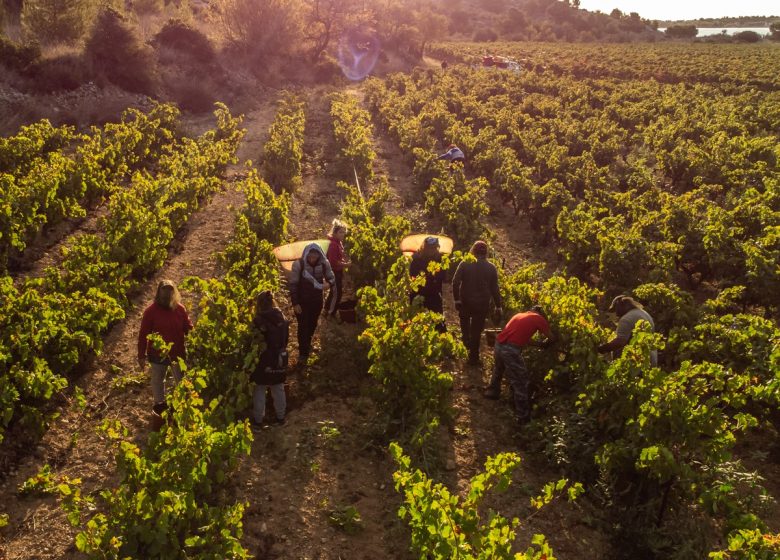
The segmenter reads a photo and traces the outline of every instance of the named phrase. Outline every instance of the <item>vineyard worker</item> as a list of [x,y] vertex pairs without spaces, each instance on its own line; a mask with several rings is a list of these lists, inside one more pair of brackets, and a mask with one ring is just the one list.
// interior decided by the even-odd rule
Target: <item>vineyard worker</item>
[[[522,349],[527,346],[534,346],[546,348],[556,340],[550,329],[546,316],[539,306],[534,306],[529,311],[516,314],[512,317],[498,336],[494,351],[495,361],[491,380],[484,393],[485,397],[492,399],[499,399],[502,379],[504,372],[513,392],[515,410],[519,424],[524,425],[530,420],[531,406],[529,395],[529,374],[522,355]],[[531,339],[539,331],[547,337],[546,342],[535,342]]]
[[472,245],[470,252],[477,261],[462,261],[457,268],[452,281],[453,295],[457,311],[458,310],[463,341],[469,353],[468,365],[480,365],[479,350],[482,333],[489,310],[491,298],[497,308],[498,313],[501,314],[501,300],[496,267],[487,260],[488,246],[485,241],[479,240]]
[[[616,352],[618,356],[622,351],[623,347],[627,345],[631,338],[635,325],[641,320],[647,321],[651,327],[653,333],[655,329],[652,317],[644,310],[642,305],[629,296],[621,295],[613,299],[608,310],[616,313],[619,318],[617,323],[616,334],[612,340],[598,347],[598,353]],[[650,357],[652,366],[657,366],[657,351],[652,349]]]
[[337,219],[333,219],[332,226],[328,238],[330,242],[326,256],[335,277],[335,288],[330,290],[325,305],[325,309],[329,316],[334,317],[336,313],[343,294],[343,278],[345,268],[351,264],[346,255],[344,248],[343,242],[347,232],[346,224]]
[[[194,327],[185,308],[180,302],[180,294],[174,283],[168,280],[163,280],[158,285],[154,301],[145,310],[142,317],[138,340],[138,363],[143,370],[147,360],[151,365],[151,382],[154,401],[153,411],[160,415],[165,409],[165,379],[169,368],[173,376],[175,386],[182,378],[178,358],[185,359],[185,336]],[[157,334],[168,344],[172,345],[169,352],[165,354],[154,348],[148,338],[150,334]]]
[[277,424],[285,424],[286,404],[286,398],[284,386],[288,361],[287,347],[289,338],[289,324],[282,312],[275,304],[272,293],[267,290],[260,293],[256,298],[255,313],[252,324],[256,332],[262,336],[265,347],[259,358],[259,362],[250,377],[251,381],[255,383],[253,398],[253,413],[254,427],[262,426],[265,413],[266,397],[266,392],[270,388]]
[[335,277],[325,254],[317,243],[311,243],[305,247],[301,258],[293,263],[290,282],[290,294],[293,307],[298,323],[299,364],[305,365],[311,350],[311,342],[316,329],[318,320],[323,308],[323,292],[326,281],[332,290],[335,283]]
[[465,156],[463,152],[454,144],[450,144],[447,151],[443,154],[439,155],[437,159],[446,161],[450,162],[450,164],[458,162],[462,164],[465,162]]
[[[443,285],[446,274],[444,269],[434,273],[428,272],[428,267],[431,262],[441,262],[442,256],[439,250],[440,246],[438,238],[433,236],[428,236],[412,258],[410,266],[410,277],[415,278],[425,273],[425,284],[411,295],[411,299],[421,295],[423,302],[423,306],[430,311],[443,314],[443,300],[442,295]],[[439,332],[446,332],[446,326],[443,322],[436,326]]]

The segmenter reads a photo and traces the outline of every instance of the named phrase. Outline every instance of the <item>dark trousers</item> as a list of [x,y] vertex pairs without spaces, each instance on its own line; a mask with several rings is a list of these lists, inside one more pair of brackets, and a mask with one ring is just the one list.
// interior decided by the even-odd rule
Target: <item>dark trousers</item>
[[323,308],[323,302],[321,298],[319,301],[307,302],[301,302],[302,314],[295,314],[298,322],[298,330],[297,334],[299,351],[300,355],[309,355],[311,351],[311,342],[316,329],[320,314]]
[[470,306],[462,304],[459,315],[462,337],[463,342],[469,353],[469,359],[473,361],[479,359],[479,353],[481,338],[488,312],[487,306]]
[[530,419],[531,409],[529,395],[529,375],[522,354],[521,348],[513,345],[497,343],[495,347],[495,363],[489,389],[496,394],[500,393],[502,378],[505,374],[512,390],[515,410],[519,420],[526,421]]
[[343,292],[343,288],[342,290],[344,271],[342,270],[334,271],[335,281],[335,285],[330,288],[325,304],[325,309],[328,314],[335,315],[342,298]]

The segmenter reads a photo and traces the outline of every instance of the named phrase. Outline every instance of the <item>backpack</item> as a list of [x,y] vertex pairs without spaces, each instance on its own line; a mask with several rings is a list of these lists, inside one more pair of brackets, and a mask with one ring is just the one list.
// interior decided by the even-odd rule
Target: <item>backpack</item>
[[276,324],[269,321],[264,317],[261,317],[259,326],[264,336],[266,348],[261,355],[259,367],[262,370],[269,369],[275,372],[284,372],[288,366],[289,358],[287,347],[289,340],[289,322],[285,319]]

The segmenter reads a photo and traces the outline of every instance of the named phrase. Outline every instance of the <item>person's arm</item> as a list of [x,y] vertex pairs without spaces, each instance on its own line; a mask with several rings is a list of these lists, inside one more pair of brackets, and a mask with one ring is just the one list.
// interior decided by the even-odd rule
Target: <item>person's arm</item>
[[327,259],[323,261],[323,271],[324,277],[331,287],[335,287],[335,276],[331,266]]
[[496,307],[497,312],[500,314],[502,309],[502,303],[498,279],[497,269],[493,265],[491,268],[490,289],[492,297]]
[[539,321],[537,327],[539,332],[540,332],[547,338],[543,341],[533,341],[529,343],[529,345],[541,348],[547,348],[554,344],[558,339],[551,329],[548,321],[543,317],[539,315]]
[[597,350],[601,353],[620,351],[630,340],[633,329],[635,323],[627,313],[618,320],[615,336],[612,340],[599,346]]
[[141,368],[145,368],[145,363],[147,352],[147,345],[148,347],[147,338],[150,333],[151,335],[152,327],[152,319],[150,309],[147,309],[143,314],[138,336],[137,351],[138,363]]
[[291,302],[296,314],[300,314],[299,293],[299,284],[301,276],[301,260],[299,259],[293,263],[290,278],[288,284],[289,285],[290,297]]
[[462,261],[458,266],[453,277],[452,282],[452,287],[453,297],[455,304],[457,310],[460,310],[461,304],[461,292],[462,282],[463,268],[464,264]]
[[623,339],[616,336],[615,338],[608,342],[598,346],[597,351],[600,353],[605,353],[612,352],[620,350],[627,344],[628,340]]
[[194,326],[191,320],[185,307],[182,304],[181,308],[183,316],[184,324],[184,331],[185,335],[191,331],[194,327]]

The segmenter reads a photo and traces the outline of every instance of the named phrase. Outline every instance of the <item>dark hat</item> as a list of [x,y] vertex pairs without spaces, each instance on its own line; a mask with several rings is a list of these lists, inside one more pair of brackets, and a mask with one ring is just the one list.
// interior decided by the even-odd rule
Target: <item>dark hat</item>
[[482,240],[478,240],[473,244],[471,249],[471,253],[475,255],[486,255],[488,252],[488,246],[486,242]]
[[433,236],[427,236],[424,241],[425,245],[434,246],[438,247],[439,245],[439,241],[437,237]]
[[542,307],[538,305],[533,305],[528,311],[536,313],[547,319],[547,316]]
[[608,311],[615,311],[616,307],[622,302],[625,297],[626,296],[620,295],[614,298],[611,303],[608,309]]

